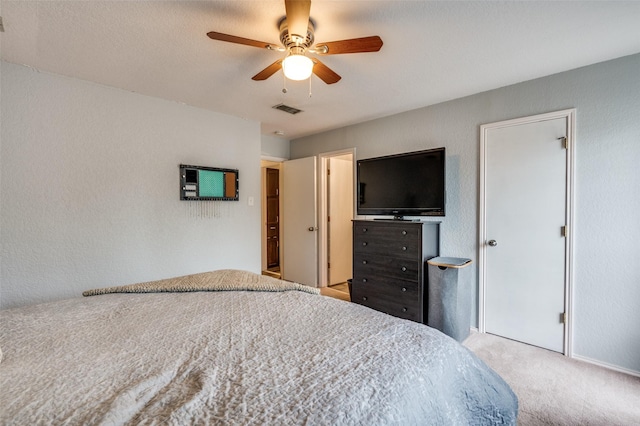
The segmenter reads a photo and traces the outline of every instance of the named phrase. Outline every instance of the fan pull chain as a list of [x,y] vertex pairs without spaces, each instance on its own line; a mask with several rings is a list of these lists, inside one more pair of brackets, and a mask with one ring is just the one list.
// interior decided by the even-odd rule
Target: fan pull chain
[[286,82],[286,77],[283,72],[282,74],[283,78],[283,86],[282,93],[286,94],[287,93]]
[[311,85],[312,76],[310,76],[309,79],[309,98],[313,97],[312,96],[312,92]]

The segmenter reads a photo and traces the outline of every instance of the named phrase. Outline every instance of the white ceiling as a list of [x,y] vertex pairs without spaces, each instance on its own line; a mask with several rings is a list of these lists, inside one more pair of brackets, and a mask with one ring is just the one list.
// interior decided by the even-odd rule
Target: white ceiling
[[[640,2],[596,1],[541,2],[445,1],[312,1],[311,16],[316,23],[315,40],[322,42],[377,35],[385,42],[380,52],[324,56],[321,61],[343,77],[337,84],[327,85],[314,76],[311,80],[311,99],[308,82],[287,82],[288,94],[282,94],[283,80],[281,72],[260,83],[250,78],[282,55],[278,52],[208,39],[206,32],[213,31],[279,44],[278,22],[284,15],[283,0],[225,1],[140,1],[0,0],[0,10],[5,32],[0,34],[1,59],[10,62],[261,122],[263,135],[281,130],[287,140],[445,101],[582,66],[640,52]],[[281,102],[305,111],[294,116],[271,108]]]

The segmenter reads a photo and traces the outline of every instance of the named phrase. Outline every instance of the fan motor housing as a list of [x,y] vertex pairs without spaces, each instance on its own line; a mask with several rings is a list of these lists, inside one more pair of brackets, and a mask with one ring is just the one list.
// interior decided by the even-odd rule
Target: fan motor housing
[[279,23],[280,36],[280,40],[285,48],[288,50],[295,47],[306,49],[313,45],[314,41],[314,32],[315,28],[313,23],[311,19],[309,19],[308,27],[307,32],[304,38],[294,35],[293,37],[289,34],[287,21],[285,16]]

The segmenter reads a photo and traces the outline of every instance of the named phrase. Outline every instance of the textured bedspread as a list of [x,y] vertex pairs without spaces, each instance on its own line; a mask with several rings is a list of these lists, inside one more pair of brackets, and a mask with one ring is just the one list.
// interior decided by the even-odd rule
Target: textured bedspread
[[299,291],[270,292],[252,291],[191,292],[176,293],[109,294],[0,311],[0,344],[4,357],[0,365],[0,424],[171,424],[278,425],[303,424],[424,425],[515,424],[518,400],[505,382],[462,345],[426,326],[386,315],[355,304]]
[[313,294],[320,294],[319,289],[296,283],[259,275],[245,271],[228,269],[189,275],[154,281],[121,286],[103,288],[84,291],[82,296],[89,296],[113,293],[138,293],[171,292],[216,291],[273,291],[277,292],[297,290]]

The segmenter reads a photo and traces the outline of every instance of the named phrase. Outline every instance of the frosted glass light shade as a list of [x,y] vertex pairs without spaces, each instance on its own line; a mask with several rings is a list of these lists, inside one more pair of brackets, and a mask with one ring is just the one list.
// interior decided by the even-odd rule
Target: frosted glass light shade
[[298,54],[292,54],[285,58],[282,64],[284,75],[291,80],[303,80],[307,79],[312,75],[313,63],[311,59],[305,56]]

